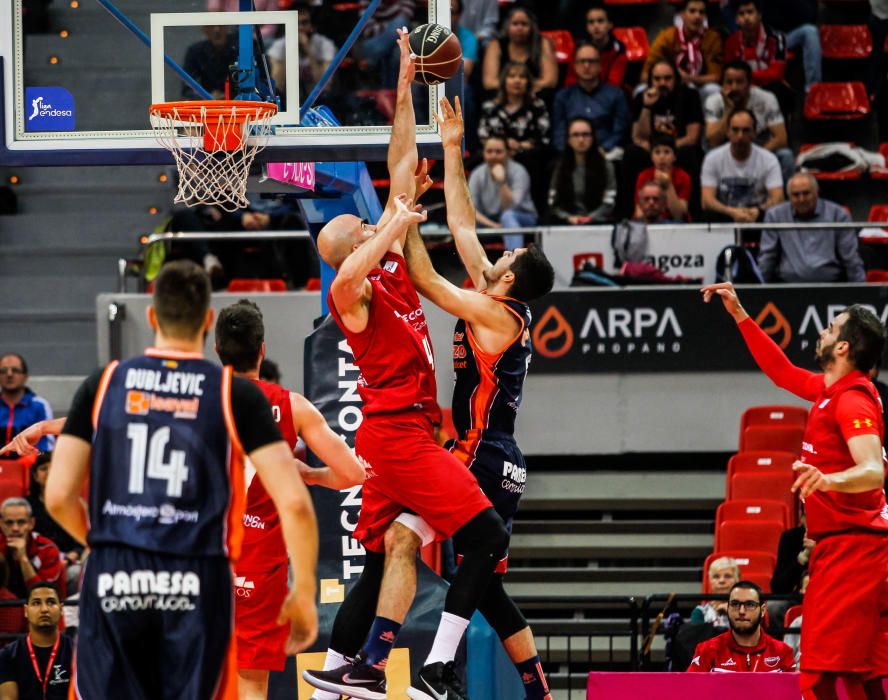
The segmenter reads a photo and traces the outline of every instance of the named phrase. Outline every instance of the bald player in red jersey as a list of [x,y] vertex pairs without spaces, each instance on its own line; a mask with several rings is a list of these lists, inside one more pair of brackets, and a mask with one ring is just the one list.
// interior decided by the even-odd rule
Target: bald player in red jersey
[[[385,537],[390,525],[406,509],[421,517],[435,533],[464,542],[464,557],[446,597],[444,611],[430,655],[417,677],[432,697],[460,700],[466,696],[453,670],[452,656],[490,579],[508,536],[502,521],[480,489],[477,480],[451,453],[437,445],[433,427],[440,419],[434,370],[434,356],[422,306],[406,268],[403,249],[408,227],[426,219],[413,205],[418,161],[411,84],[415,69],[405,30],[399,32],[400,63],[395,116],[388,157],[392,191],[379,225],[370,227],[353,215],[336,216],[321,231],[317,240],[320,256],[337,271],[328,295],[331,313],[346,337],[361,373],[357,386],[363,402],[363,420],[356,434],[356,453],[368,462],[368,478],[363,487],[361,512],[354,535],[369,552],[365,568],[339,612],[332,636],[336,638],[355,597],[376,600],[381,580],[385,579],[368,638],[355,663],[302,674],[306,681],[325,692],[368,700],[383,700],[386,696],[384,667],[411,602],[415,582],[403,562],[385,558]],[[380,579],[377,575],[383,559],[385,570]],[[367,625],[352,622],[357,629],[367,630]]]
[[[235,627],[237,638],[239,700],[263,700],[267,697],[269,671],[282,671],[292,646],[289,642],[290,626],[277,624],[277,612],[287,591],[288,559],[281,532],[279,516],[271,498],[248,460],[246,466],[247,497],[244,518],[244,534],[241,555],[235,566]],[[265,354],[264,323],[261,311],[254,302],[244,299],[220,311],[215,328],[216,352],[224,365],[231,365],[236,375],[252,380],[263,392],[271,405],[273,416],[285,441],[293,451],[300,436],[314,454],[329,466],[321,468],[310,468],[298,461],[305,483],[339,490],[362,483],[365,476],[364,468],[343,440],[330,429],[320,412],[303,396],[278,385],[259,380],[259,368]]]
[[703,287],[704,302],[717,295],[735,321],[758,365],[775,384],[812,403],[801,449],[801,459],[793,464],[797,477],[792,489],[805,501],[808,536],[817,543],[809,561],[810,580],[804,599],[804,622],[801,641],[801,688],[804,700],[836,699],[836,681],[840,677],[851,700],[883,699],[882,677],[888,674],[888,512],[884,491],[883,413],[879,395],[867,375],[881,357],[886,337],[884,326],[871,311],[857,304],[842,311],[820,335],[815,355],[824,373],[810,372],[794,366],[772,340],[748,317],[730,282]]

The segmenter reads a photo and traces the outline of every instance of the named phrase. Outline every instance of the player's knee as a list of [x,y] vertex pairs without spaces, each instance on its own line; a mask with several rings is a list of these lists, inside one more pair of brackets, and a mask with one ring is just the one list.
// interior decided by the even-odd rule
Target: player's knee
[[386,557],[394,557],[413,558],[421,544],[420,537],[410,529],[395,521],[388,529],[384,537]]
[[502,520],[492,507],[483,510],[462,527],[455,537],[458,541],[458,550],[466,555],[472,552],[483,553],[490,556],[500,556],[508,546],[509,534]]

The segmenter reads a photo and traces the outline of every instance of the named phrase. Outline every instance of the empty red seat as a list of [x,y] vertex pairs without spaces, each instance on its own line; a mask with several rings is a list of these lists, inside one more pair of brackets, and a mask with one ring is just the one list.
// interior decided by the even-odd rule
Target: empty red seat
[[574,49],[574,39],[570,32],[565,30],[549,30],[540,32],[541,35],[550,39],[554,46],[557,63],[567,63],[573,61]]
[[716,534],[722,522],[735,521],[745,521],[749,522],[764,521],[776,521],[782,523],[784,529],[790,528],[790,514],[785,502],[766,499],[750,499],[746,500],[732,500],[726,501],[719,505],[716,514]]
[[747,520],[728,520],[720,524],[716,530],[715,551],[730,550],[755,549],[763,551],[776,553],[780,537],[786,528],[784,522],[775,520],[763,520],[759,521]]
[[795,473],[787,470],[781,471],[766,471],[734,474],[728,484],[728,500],[772,500],[784,503],[791,514],[797,512],[796,495],[790,490],[795,480]]
[[[845,171],[815,171],[810,173],[818,180],[856,180],[861,179],[863,175],[859,170],[854,169]],[[804,153],[818,144],[801,144],[799,152]],[[854,146],[854,142],[848,142],[850,146]]]
[[774,425],[805,427],[807,421],[808,411],[804,407],[781,405],[764,405],[748,408],[741,417],[740,430],[741,438],[746,428],[751,426]]
[[830,59],[866,59],[872,54],[873,44],[871,33],[866,25],[820,25],[819,29],[823,58]]
[[785,451],[798,455],[804,433],[804,427],[776,425],[777,426],[753,425],[744,429],[741,436],[740,451]]
[[829,82],[815,83],[811,87],[804,104],[804,117],[809,120],[838,120],[861,119],[867,116],[870,112],[870,104],[865,85],[860,81],[852,82]]
[[772,451],[746,451],[735,454],[729,460],[727,470],[728,481],[735,473],[785,470],[790,471],[793,463],[797,458],[797,453],[776,450]]
[[803,606],[799,604],[800,605],[794,605],[787,609],[784,615],[784,620],[783,625],[788,628],[792,623],[802,615],[802,610]]
[[233,279],[228,283],[227,292],[249,293],[254,292],[284,292],[288,290],[285,281],[281,279]]
[[872,269],[867,271],[866,276],[866,282],[871,283],[878,283],[876,284],[888,283],[888,270],[880,269]]
[[708,577],[709,568],[712,562],[722,557],[730,557],[735,559],[740,569],[741,577],[746,578],[747,574],[753,572],[760,572],[770,577],[776,564],[776,557],[774,553],[756,550],[728,550],[711,553],[705,560],[703,571],[703,592],[710,593]]
[[304,291],[313,292],[317,292],[321,291],[321,281],[319,277],[312,277],[307,279]]
[[883,222],[888,221],[888,204],[882,204],[880,205],[873,205],[870,210],[868,216],[868,221],[873,222]]
[[631,27],[615,27],[613,30],[613,36],[625,45],[627,60],[630,62],[642,62],[646,60],[649,52],[649,42],[647,33],[644,27],[636,26]]
[[15,459],[17,460],[0,460],[0,503],[7,498],[21,498],[26,496],[28,469],[23,460]]
[[773,574],[772,571],[753,569],[748,569],[743,574],[743,579],[750,581],[759,586],[764,594],[767,594],[771,592],[770,585]]

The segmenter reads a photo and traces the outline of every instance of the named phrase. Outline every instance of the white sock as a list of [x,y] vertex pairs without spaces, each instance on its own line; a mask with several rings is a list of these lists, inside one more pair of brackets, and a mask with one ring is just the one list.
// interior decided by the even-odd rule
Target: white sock
[[[336,669],[348,663],[348,660],[340,653],[328,648],[323,669],[324,671]],[[340,700],[341,695],[318,689],[314,689],[312,696],[312,700]]]
[[457,649],[470,620],[443,611],[431,650],[424,665],[428,665],[439,662],[446,663],[454,660]]

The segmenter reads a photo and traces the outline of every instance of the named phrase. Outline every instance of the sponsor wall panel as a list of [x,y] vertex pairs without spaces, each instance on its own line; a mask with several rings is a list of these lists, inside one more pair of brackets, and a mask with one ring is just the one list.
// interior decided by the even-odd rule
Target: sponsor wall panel
[[[717,256],[722,249],[734,242],[733,232],[723,231],[707,231],[706,227],[689,225],[676,228],[658,226],[649,228],[649,254],[647,261],[656,266],[665,274],[701,278],[707,283],[715,281],[715,267]],[[600,226],[588,228],[560,227],[548,229],[543,239],[544,250],[556,270],[556,290],[569,288],[575,269],[587,259],[608,273],[615,272],[613,251],[611,245],[612,226]]]
[[[535,352],[531,372],[537,374],[620,372],[671,372],[752,371],[757,369],[735,324],[717,299],[705,306],[698,289],[651,287],[642,289],[565,291],[555,292],[532,305],[535,319],[533,334]],[[787,354],[794,364],[815,370],[814,353],[819,333],[848,305],[858,302],[870,306],[884,322],[888,319],[888,287],[881,285],[809,286],[785,287],[747,287],[740,290],[741,301],[751,317]]]

